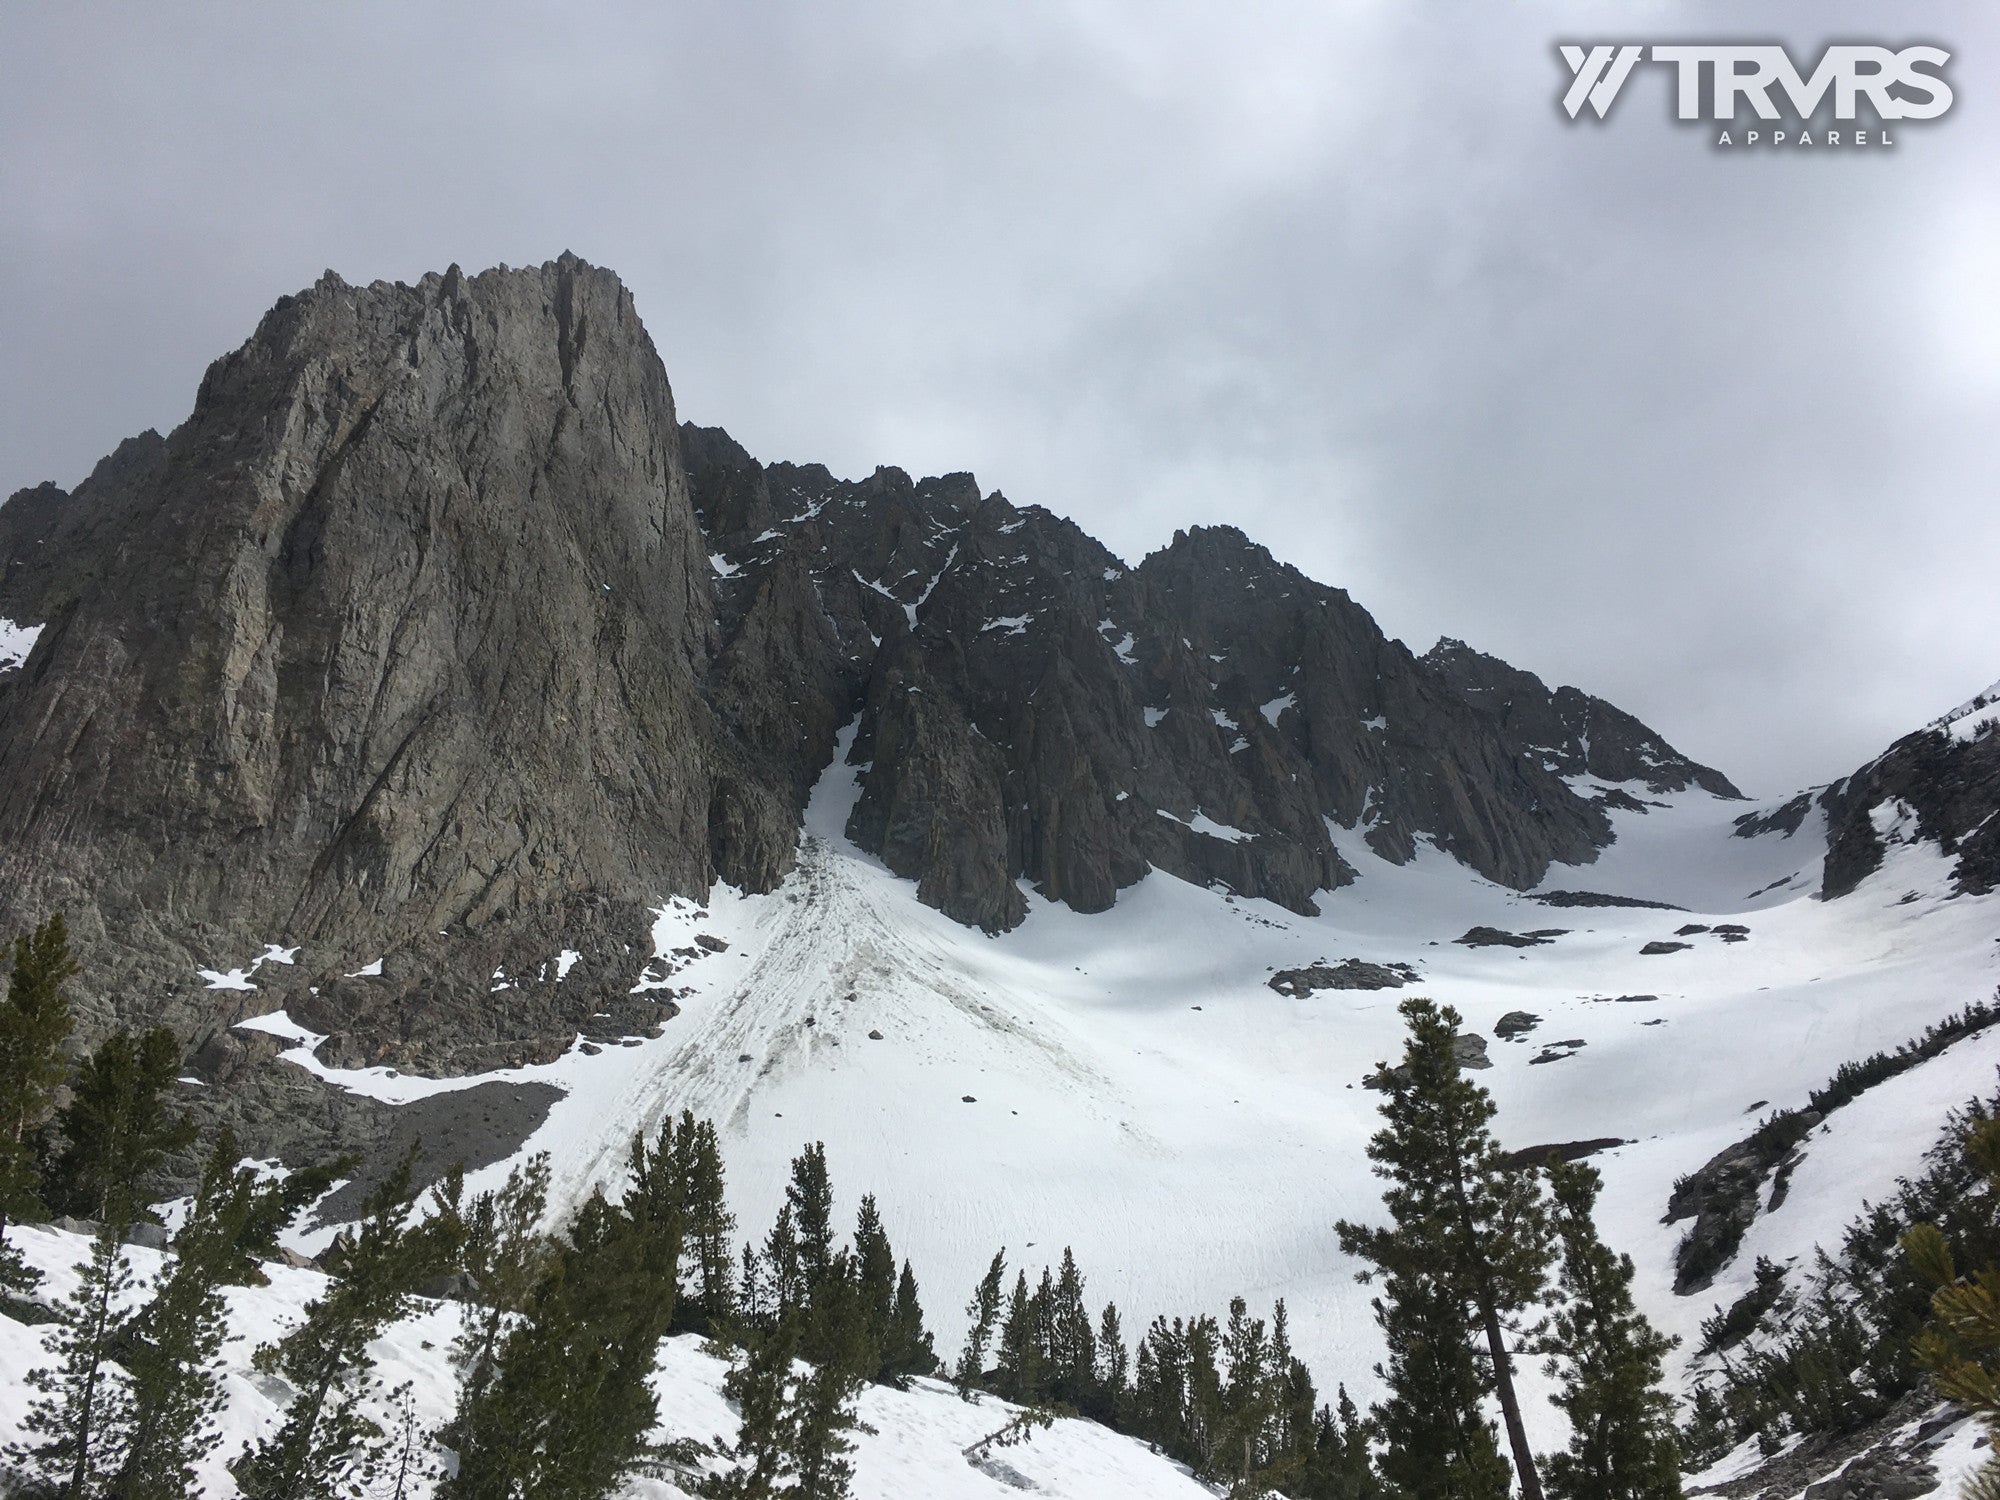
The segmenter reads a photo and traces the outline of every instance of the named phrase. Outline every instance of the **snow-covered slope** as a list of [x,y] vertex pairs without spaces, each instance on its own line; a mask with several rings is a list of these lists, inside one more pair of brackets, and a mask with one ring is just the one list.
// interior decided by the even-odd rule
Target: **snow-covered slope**
[[[1629,1143],[1601,1154],[1604,1233],[1639,1262],[1642,1303],[1664,1327],[1684,1335],[1745,1285],[1754,1253],[1800,1254],[1915,1164],[1945,1108],[1977,1089],[2000,1060],[2000,1031],[1972,1038],[1836,1116],[1812,1143],[1783,1208],[1760,1219],[1743,1256],[1701,1297],[1672,1296],[1672,1251],[1683,1227],[1660,1224],[1673,1181],[1746,1133],[1768,1106],[1797,1106],[1842,1063],[1890,1047],[1994,991],[2000,972],[1993,898],[1951,897],[1948,862],[1928,843],[1896,844],[1881,871],[1842,901],[1812,898],[1823,843],[1816,812],[1796,833],[1735,837],[1743,806],[1690,791],[1618,815],[1619,840],[1591,866],[1556,869],[1545,889],[1620,895],[1684,908],[1556,905],[1485,882],[1434,850],[1396,867],[1335,829],[1360,878],[1310,918],[1154,874],[1090,917],[1030,896],[1031,916],[1015,932],[988,938],[945,919],[842,834],[857,779],[843,742],[811,803],[797,872],[774,894],[750,898],[719,886],[706,904],[663,907],[654,935],[683,1007],[661,1036],[499,1076],[548,1080],[568,1091],[521,1151],[548,1151],[567,1202],[618,1173],[629,1136],[686,1107],[723,1127],[734,1206],[747,1233],[762,1234],[800,1144],[823,1139],[846,1211],[872,1190],[900,1253],[913,1258],[941,1348],[957,1347],[962,1303],[995,1248],[1032,1270],[1073,1246],[1094,1302],[1115,1298],[1133,1329],[1160,1312],[1221,1311],[1230,1295],[1287,1300],[1295,1342],[1322,1382],[1372,1395],[1376,1340],[1365,1292],[1335,1242],[1334,1220],[1374,1214],[1377,1194],[1362,1153],[1379,1101],[1360,1079],[1401,1045],[1397,1000],[1420,992],[1457,1006],[1480,1034],[1513,1009],[1541,1017],[1531,1036],[1489,1045],[1502,1141],[1517,1146],[1615,1137]],[[1348,958],[1414,964],[1422,976],[1409,990],[1281,995],[1267,984],[1274,970]],[[478,1082],[324,1070],[303,1044],[290,1056],[339,1085],[394,1102]],[[1453,941],[1474,925],[1560,933],[1530,948],[1465,946]],[[1679,930],[1729,923],[1745,936]]]

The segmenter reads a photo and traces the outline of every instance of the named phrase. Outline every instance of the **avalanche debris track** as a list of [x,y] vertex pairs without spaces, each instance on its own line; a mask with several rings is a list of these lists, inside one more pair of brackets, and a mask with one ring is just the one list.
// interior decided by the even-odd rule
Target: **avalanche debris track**
[[[1557,1067],[1533,1066],[1538,1049],[1495,1047],[1478,1079],[1496,1095],[1503,1145],[1616,1138],[1628,1143],[1599,1153],[1605,1237],[1636,1258],[1641,1304],[1692,1349],[1700,1319],[1748,1285],[1752,1253],[1802,1255],[1918,1161],[1940,1117],[2000,1055],[2000,1031],[1972,1039],[1902,1077],[1880,1107],[1845,1111],[1811,1142],[1785,1202],[1761,1212],[1740,1255],[1701,1297],[1673,1297],[1673,1250],[1685,1226],[1660,1223],[1673,1182],[1745,1134],[1747,1106],[1796,1107],[1843,1062],[1894,1046],[1968,1003],[1991,998],[2000,969],[1989,898],[1954,895],[1949,858],[1921,839],[1900,843],[1852,896],[1828,903],[1804,895],[1823,844],[1821,824],[1744,839],[1734,831],[1742,805],[1693,789],[1614,816],[1620,840],[1590,867],[1551,870],[1548,886],[1673,903],[1576,909],[1561,936],[1530,949],[1464,947],[1451,941],[1472,926],[1540,930],[1548,907],[1479,877],[1428,845],[1403,866],[1380,859],[1353,830],[1335,840],[1360,877],[1310,917],[1153,873],[1102,914],[1082,915],[1024,890],[1029,919],[997,938],[964,927],[916,901],[914,888],[844,836],[862,768],[847,764],[851,726],[811,795],[794,871],[768,896],[716,886],[705,904],[675,899],[659,909],[653,944],[682,1010],[660,1034],[496,1076],[556,1082],[568,1092],[521,1150],[550,1152],[561,1208],[621,1174],[630,1136],[685,1108],[721,1125],[740,1236],[760,1237],[781,1203],[790,1160],[806,1141],[825,1141],[844,1217],[863,1191],[875,1194],[898,1253],[913,1260],[941,1350],[958,1346],[962,1300],[997,1247],[1031,1274],[1073,1245],[1093,1302],[1115,1299],[1129,1322],[1286,1297],[1296,1344],[1323,1382],[1371,1396],[1376,1343],[1367,1297],[1330,1226],[1378,1212],[1379,1188],[1363,1155],[1379,1099],[1359,1082],[1401,1045],[1397,999],[1418,992],[1456,1006],[1482,1038],[1515,1009],[1541,1016],[1543,1036],[1584,1042]],[[1348,958],[1416,965],[1422,978],[1402,991],[1273,991],[1272,973]],[[450,1084],[314,1068],[330,1081],[399,1100]],[[1651,958],[1642,947],[1691,925],[1688,950]],[[1553,1441],[1560,1421],[1542,1407],[1536,1425]],[[475,1174],[475,1187],[504,1175],[504,1161]]]

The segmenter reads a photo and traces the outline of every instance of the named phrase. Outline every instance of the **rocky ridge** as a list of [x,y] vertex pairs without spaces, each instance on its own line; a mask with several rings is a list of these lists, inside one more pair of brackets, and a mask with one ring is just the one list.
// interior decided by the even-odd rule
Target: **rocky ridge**
[[[680,424],[664,368],[618,278],[568,255],[539,267],[354,287],[332,275],[275,307],[244,346],[211,367],[186,424],[125,442],[72,494],[46,484],[0,505],[0,614],[45,626],[26,662],[0,674],[0,931],[67,910],[84,951],[89,1025],[118,1016],[174,1024],[219,1077],[246,1047],[233,1021],[282,1005],[340,1060],[457,1074],[558,1054],[577,1036],[645,1032],[672,1015],[673,986],[649,970],[649,905],[723,881],[765,892],[792,868],[808,794],[850,723],[862,791],[847,831],[953,918],[997,932],[1023,919],[1022,882],[1082,912],[1102,910],[1151,868],[1303,911],[1353,877],[1333,834],[1353,829],[1377,857],[1404,862],[1429,842],[1495,882],[1526,889],[1558,862],[1586,863],[1611,836],[1606,809],[1563,777],[1627,773],[1733,795],[1729,784],[1600,701],[1559,689],[1548,711],[1589,738],[1576,767],[1521,711],[1497,712],[1476,677],[1505,666],[1464,651],[1418,659],[1343,592],[1308,579],[1232,528],[1195,528],[1131,567],[1066,520],[951,475],[918,481],[891,467],[849,482],[816,465],[761,464],[723,431]],[[274,944],[302,950],[296,964],[261,968],[255,993],[200,979]]]

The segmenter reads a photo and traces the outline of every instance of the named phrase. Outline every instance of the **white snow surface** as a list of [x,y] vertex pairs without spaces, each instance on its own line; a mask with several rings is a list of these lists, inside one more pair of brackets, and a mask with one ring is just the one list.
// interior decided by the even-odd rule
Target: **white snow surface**
[[[551,1153],[558,1213],[620,1174],[629,1137],[689,1108],[722,1130],[732,1201],[744,1236],[762,1236],[802,1143],[825,1141],[843,1218],[872,1191],[898,1253],[913,1260],[940,1352],[957,1351],[967,1296],[996,1248],[1033,1275],[1073,1246],[1094,1308],[1114,1298],[1133,1334],[1158,1314],[1220,1313],[1240,1293],[1261,1313],[1284,1297],[1296,1346],[1326,1392],[1342,1381],[1364,1405],[1377,1394],[1378,1331],[1332,1224],[1379,1215],[1379,1187],[1363,1155],[1380,1100],[1359,1079],[1401,1048],[1400,998],[1421,993],[1456,1006],[1476,1033],[1518,1008],[1543,1018],[1527,1044],[1490,1046],[1498,1135],[1509,1148],[1609,1136],[1628,1143],[1593,1158],[1605,1179],[1600,1230],[1637,1263],[1641,1306],[1691,1354],[1701,1319],[1745,1289],[1755,1256],[1805,1257],[1917,1165],[1949,1106],[1993,1086],[2000,1030],[1969,1039],[1834,1113],[1808,1143],[1784,1205],[1753,1223],[1740,1255],[1706,1294],[1672,1296],[1671,1254],[1685,1226],[1659,1223],[1673,1182],[1834,1072],[1994,993],[2000,978],[2000,898],[1953,895],[1950,860],[1894,823],[1884,867],[1839,901],[1815,898],[1825,833],[1817,810],[1794,835],[1734,836],[1738,816],[1773,809],[1684,792],[1612,816],[1618,839],[1589,865],[1552,868],[1542,886],[1669,901],[1686,910],[1551,907],[1480,878],[1427,844],[1403,866],[1379,859],[1356,829],[1328,828],[1357,877],[1307,916],[1153,872],[1104,912],[1085,916],[1027,891],[1027,921],[997,938],[952,923],[843,833],[857,790],[850,727],[809,803],[795,872],[763,897],[717,885],[703,904],[677,897],[658,908],[653,945],[662,957],[706,934],[728,943],[675,973],[682,1011],[658,1037],[496,1074],[437,1080],[320,1064],[315,1036],[280,1013],[241,1023],[293,1042],[285,1057],[332,1083],[394,1104],[499,1078],[551,1081],[566,1092],[519,1153]],[[883,1429],[864,1449],[862,1494],[1000,1494],[958,1474],[976,1413],[919,1391],[868,1413]],[[1000,1454],[1050,1495],[1172,1495],[1179,1475],[1108,1434],[1081,1432]],[[1351,957],[1416,964],[1422,978],[1410,990],[1281,996],[1267,985],[1272,970]],[[663,1377],[701,1436],[724,1427],[712,1363],[678,1343],[663,1356]],[[1473,925],[1566,930],[1532,950],[1463,947],[1451,941]],[[1716,919],[1743,922],[1747,942],[1696,935],[1685,952],[1642,957],[1641,945]],[[1523,1371],[1538,1446],[1563,1440],[1539,1372]],[[1562,1061],[1530,1066],[1544,1040],[1582,1039]],[[1250,837],[1198,812],[1188,824],[1221,839]],[[473,1191],[503,1180],[504,1161],[472,1174]],[[391,1335],[418,1369],[417,1331]]]
[[[1691,1335],[1761,1251],[1805,1252],[1916,1163],[1945,1110],[1993,1076],[2000,1032],[1967,1041],[1832,1117],[1831,1136],[1860,1141],[1852,1159],[1810,1148],[1784,1209],[1754,1225],[1743,1255],[1707,1295],[1671,1296],[1671,1253],[1684,1227],[1659,1224],[1673,1180],[1748,1132],[1753,1104],[1796,1105],[1842,1063],[1893,1046],[1996,989],[1995,899],[1950,896],[1949,862],[1926,843],[1894,844],[1882,870],[1841,901],[1812,900],[1823,841],[1815,821],[1792,836],[1734,837],[1744,805],[1693,793],[1613,816],[1619,839],[1590,866],[1554,868],[1544,885],[1672,901],[1689,910],[1549,907],[1481,879],[1427,845],[1409,865],[1386,864],[1352,830],[1330,829],[1359,880],[1320,897],[1317,918],[1152,873],[1106,912],[1084,916],[1029,892],[1027,921],[994,938],[951,923],[842,833],[857,791],[848,734],[809,805],[796,872],[767,897],[716,886],[706,904],[666,902],[653,935],[662,955],[705,932],[729,943],[673,977],[691,990],[660,1038],[493,1075],[439,1080],[323,1067],[303,1041],[286,1056],[337,1084],[395,1103],[497,1077],[547,1080],[568,1091],[522,1151],[550,1151],[563,1206],[618,1176],[629,1135],[687,1107],[724,1130],[733,1204],[746,1233],[761,1233],[778,1208],[791,1157],[808,1141],[824,1140],[845,1215],[872,1190],[899,1252],[913,1259],[941,1350],[958,1346],[963,1302],[995,1248],[1033,1272],[1074,1246],[1094,1304],[1113,1297],[1135,1331],[1156,1313],[1222,1312],[1230,1295],[1287,1300],[1295,1341],[1326,1390],[1342,1380],[1365,1402],[1375,1391],[1376,1330],[1332,1223],[1378,1213],[1378,1189],[1362,1153],[1380,1100],[1358,1080],[1401,1045],[1397,1000],[1418,992],[1457,1006],[1475,1032],[1516,1008],[1544,1018],[1533,1039],[1584,1039],[1564,1061],[1530,1067],[1539,1046],[1497,1044],[1479,1081],[1494,1093],[1506,1146],[1615,1136],[1632,1143],[1600,1155],[1605,1237],[1637,1260],[1643,1305],[1668,1331]],[[1410,990],[1280,996],[1265,983],[1273,969],[1350,957],[1415,963],[1423,978]],[[1715,916],[1748,924],[1750,940],[1641,957],[1641,945]],[[1534,950],[1462,947],[1451,941],[1473,924],[1569,930]],[[1188,824],[1221,839],[1249,836],[1200,813]],[[474,1175],[474,1188],[499,1182],[504,1162]]]
[[1211,818],[1197,808],[1191,817],[1184,819],[1164,810],[1156,810],[1159,816],[1184,825],[1199,833],[1231,843],[1247,841],[1255,836],[1245,831],[1222,823]]
[[19,667],[25,662],[44,627],[40,624],[19,624],[8,618],[0,617],[0,670]]

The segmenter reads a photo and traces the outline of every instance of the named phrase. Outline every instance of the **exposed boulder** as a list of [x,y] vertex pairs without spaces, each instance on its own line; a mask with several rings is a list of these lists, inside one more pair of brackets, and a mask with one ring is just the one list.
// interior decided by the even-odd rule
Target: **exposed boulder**
[[1503,946],[1521,948],[1537,946],[1552,941],[1553,933],[1533,934],[1518,934],[1488,926],[1476,925],[1453,941],[1458,944],[1473,947]]
[[1294,998],[1304,998],[1318,990],[1377,990],[1399,988],[1415,981],[1418,976],[1415,968],[1406,964],[1379,965],[1349,958],[1335,965],[1315,964],[1309,967],[1277,971],[1267,982],[1270,988]]

